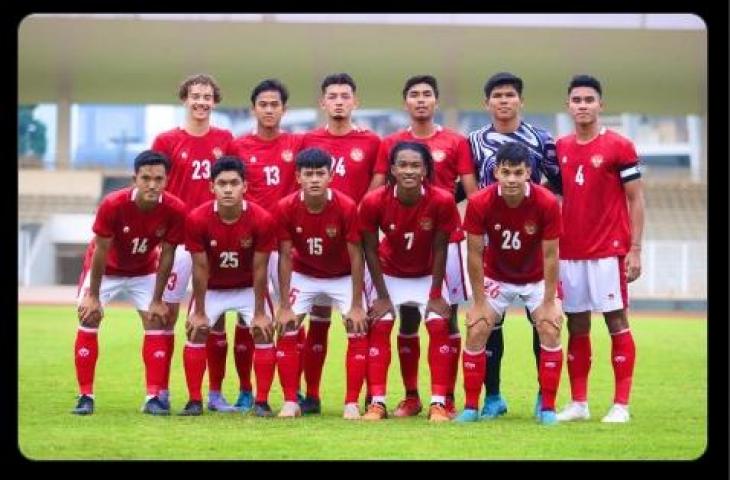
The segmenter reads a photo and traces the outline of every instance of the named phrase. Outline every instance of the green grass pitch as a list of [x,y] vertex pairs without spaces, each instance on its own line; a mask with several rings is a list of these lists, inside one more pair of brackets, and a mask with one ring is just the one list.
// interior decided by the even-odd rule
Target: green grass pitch
[[[632,421],[627,424],[601,424],[600,419],[610,407],[613,391],[613,377],[609,359],[610,343],[602,318],[594,316],[593,341],[593,366],[588,388],[592,418],[588,422],[540,426],[531,417],[537,387],[529,324],[519,315],[509,315],[505,330],[505,353],[502,369],[502,391],[510,407],[507,415],[495,421],[470,424],[429,424],[423,413],[417,418],[394,419],[373,423],[343,421],[345,336],[339,319],[331,327],[329,349],[322,382],[323,415],[296,419],[263,419],[234,414],[205,413],[201,418],[151,417],[140,413],[144,390],[141,350],[142,328],[134,309],[109,307],[100,332],[100,351],[96,379],[96,413],[89,417],[78,417],[68,413],[75,404],[76,384],[73,366],[73,346],[76,328],[75,309],[71,306],[20,306],[19,327],[18,411],[20,452],[30,459],[535,459],[693,459],[703,454],[707,439],[707,336],[706,319],[633,317],[631,323],[637,346],[637,360],[631,402]],[[171,384],[173,411],[179,410],[187,399],[182,366],[183,322],[178,324]],[[389,375],[388,407],[391,411],[403,393],[395,347]],[[420,387],[423,401],[428,401],[427,336],[422,328]],[[238,383],[231,352],[223,391],[230,401],[235,401]],[[569,383],[565,366],[558,397],[559,409],[569,400]],[[270,402],[275,411],[282,405],[281,389],[275,377]],[[463,407],[463,389],[460,375],[457,384],[457,406]],[[232,344],[233,317],[229,314],[227,329]]]

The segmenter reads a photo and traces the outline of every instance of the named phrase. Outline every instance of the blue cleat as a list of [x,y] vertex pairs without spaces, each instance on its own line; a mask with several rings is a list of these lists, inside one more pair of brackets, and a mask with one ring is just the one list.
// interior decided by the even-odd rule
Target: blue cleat
[[255,402],[252,411],[252,415],[259,417],[272,417],[274,416],[273,412],[271,408],[267,402]]
[[318,399],[311,397],[306,397],[303,401],[299,403],[301,410],[302,414],[321,414],[321,403],[320,399]]
[[485,403],[481,411],[480,419],[486,419],[488,420],[497,418],[499,416],[504,415],[507,411],[507,405],[500,393],[495,395],[487,395],[485,398]]
[[254,399],[252,391],[245,391],[241,390],[237,399],[234,405],[240,412],[245,413],[251,410],[254,403]]
[[81,395],[78,399],[77,406],[70,412],[77,415],[88,415],[93,414],[94,410],[94,400],[91,396],[87,395]]
[[540,392],[538,392],[534,408],[534,417],[537,419],[541,418],[540,417],[541,410],[542,406],[542,397]]
[[554,410],[545,410],[540,412],[538,419],[538,423],[545,425],[555,425],[558,421],[556,413]]
[[475,422],[479,421],[479,412],[475,409],[464,409],[461,413],[457,415],[454,419],[455,422],[464,423],[471,422]]
[[208,402],[207,407],[209,411],[220,412],[224,412],[228,413],[237,411],[237,408],[229,404],[225,398],[219,391],[215,393],[209,393],[208,398]]

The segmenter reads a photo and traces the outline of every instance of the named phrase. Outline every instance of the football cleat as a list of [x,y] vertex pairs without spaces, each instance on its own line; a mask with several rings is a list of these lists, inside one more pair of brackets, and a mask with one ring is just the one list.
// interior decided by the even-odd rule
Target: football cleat
[[217,392],[215,393],[209,393],[207,407],[209,411],[220,412],[236,412],[239,410],[234,406],[230,405],[221,392]]
[[445,402],[444,406],[449,415],[452,420],[458,415],[458,412],[455,406],[454,400],[453,396],[447,396]]
[[557,415],[557,421],[565,421],[586,420],[590,418],[590,415],[588,407],[587,402],[578,402],[572,401],[560,412]]
[[203,414],[203,406],[202,401],[198,400],[189,400],[182,411],[177,414],[180,416],[199,416]]
[[251,410],[253,406],[254,400],[253,393],[250,391],[240,391],[237,400],[234,405],[240,412],[245,413]]
[[88,415],[93,414],[94,410],[94,400],[91,396],[87,395],[80,395],[76,407],[70,412],[77,415]]
[[302,414],[301,409],[297,402],[285,401],[278,415],[276,415],[280,418],[293,418],[300,417]]
[[619,404],[613,404],[608,413],[602,419],[602,423],[627,423],[630,419],[630,415],[628,410],[628,406],[623,405]]
[[464,423],[471,422],[475,422],[479,421],[479,412],[475,409],[465,409],[454,418],[454,422]]
[[142,412],[148,414],[156,416],[165,416],[170,415],[170,411],[160,399],[156,396],[155,396],[148,399],[145,403]]
[[404,417],[417,416],[422,410],[422,405],[419,397],[415,396],[408,396],[398,404],[396,409],[393,414],[394,417]]
[[343,413],[343,418],[347,420],[357,420],[361,419],[359,408],[357,403],[349,403],[345,405]]
[[316,398],[307,396],[300,404],[301,410],[303,414],[317,414],[321,413],[321,400]]
[[366,413],[362,417],[363,420],[380,420],[388,418],[387,409],[385,404],[378,402],[369,404]]
[[504,399],[499,393],[495,395],[487,395],[485,398],[485,403],[481,411],[481,419],[494,419],[506,413],[507,411],[507,405]]
[[539,423],[545,425],[552,425],[557,424],[558,420],[555,410],[544,410],[539,413],[538,420]]
[[538,419],[540,418],[542,406],[542,397],[540,392],[538,392],[534,408],[534,417]]
[[428,417],[429,422],[448,422],[452,420],[449,414],[442,403],[432,403],[429,408]]
[[267,402],[255,402],[252,411],[252,415],[259,417],[273,417],[273,412],[271,408]]

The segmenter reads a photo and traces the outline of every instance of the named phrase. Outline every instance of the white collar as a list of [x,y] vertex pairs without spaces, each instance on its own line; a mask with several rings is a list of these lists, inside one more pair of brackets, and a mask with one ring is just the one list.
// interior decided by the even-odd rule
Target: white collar
[[[246,200],[242,200],[242,211],[246,211],[247,209],[247,204]],[[214,212],[218,212],[218,205],[217,200],[215,200],[213,206],[213,210]]]
[[[397,184],[395,184],[393,190],[393,197],[397,198]],[[421,186],[421,195],[425,195],[425,188],[423,184]]]
[[[331,201],[332,199],[332,192],[330,188],[327,188],[327,201]],[[300,201],[304,202],[304,195],[302,190],[300,190],[300,196],[299,194]]]
[[[136,198],[138,192],[138,188],[136,187],[134,187],[131,192],[130,201],[134,202]],[[158,198],[158,203],[162,203],[163,194],[161,192]]]
[[[528,181],[525,184],[524,192],[526,198],[530,196],[531,188],[530,183],[532,182]],[[497,194],[498,196],[502,196],[501,188],[501,184],[497,184]]]

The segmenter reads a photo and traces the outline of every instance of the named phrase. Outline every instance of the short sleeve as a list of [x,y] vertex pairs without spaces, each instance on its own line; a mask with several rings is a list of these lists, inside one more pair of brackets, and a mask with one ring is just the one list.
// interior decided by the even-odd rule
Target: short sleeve
[[375,196],[368,194],[361,202],[358,213],[358,229],[362,232],[366,232],[377,233],[378,229],[378,210],[377,206],[373,200],[377,198]]
[[194,216],[193,212],[186,217],[185,224],[185,248],[192,253],[205,252],[204,224],[198,217]]
[[459,175],[474,174],[474,164],[469,144],[466,138],[458,134],[457,155],[457,171]]
[[164,240],[168,243],[175,245],[183,243],[185,240],[185,213],[183,204],[173,206],[170,210],[170,221],[169,226],[165,235]]
[[114,236],[114,230],[115,214],[114,209],[108,198],[104,198],[99,206],[92,229],[95,234],[101,237],[109,238]]
[[357,243],[361,241],[361,236],[358,221],[358,216],[357,207],[354,202],[343,202],[343,211],[346,237],[346,241],[350,243]]
[[156,152],[162,153],[169,157],[171,152],[167,143],[163,135],[158,135],[154,140],[151,149]]
[[258,228],[255,229],[255,250],[259,252],[268,253],[276,249],[277,244],[276,239],[274,220],[264,209],[258,211],[260,214],[257,223]]
[[460,227],[460,219],[456,205],[450,198],[444,197],[439,197],[440,206],[439,210],[440,214],[439,223],[437,227],[440,230],[444,232],[448,235],[450,235]]
[[383,174],[387,174],[388,170],[388,166],[389,150],[392,143],[389,139],[384,139],[380,143],[378,148],[376,162],[375,161],[374,173]]
[[292,239],[289,229],[289,225],[290,219],[287,213],[288,210],[284,204],[285,199],[281,199],[276,205],[272,213],[276,227],[276,235],[279,241],[291,241]]
[[550,193],[545,204],[544,213],[543,240],[552,240],[558,238],[562,235],[562,221],[559,204],[555,196]]
[[467,200],[467,204],[465,216],[463,224],[463,230],[470,234],[477,235],[484,235],[487,231],[484,213],[485,209],[483,203],[481,194]]

